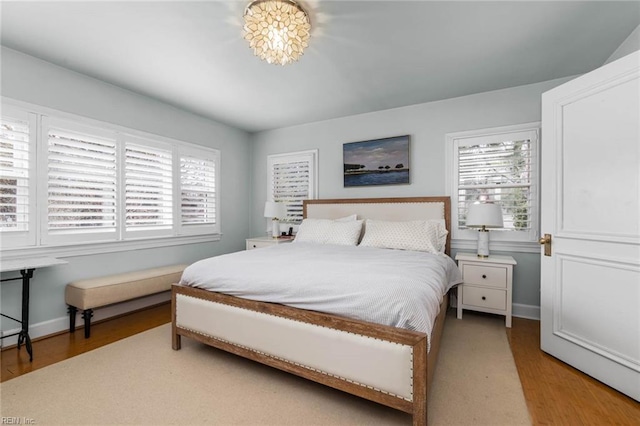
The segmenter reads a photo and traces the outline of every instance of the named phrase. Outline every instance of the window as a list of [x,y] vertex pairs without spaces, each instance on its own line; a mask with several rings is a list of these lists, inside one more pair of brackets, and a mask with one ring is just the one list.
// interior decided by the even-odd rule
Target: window
[[208,227],[211,231],[219,230],[219,222],[217,214],[217,196],[216,185],[217,179],[216,174],[219,167],[218,157],[209,152],[193,148],[187,149],[181,149],[180,158],[180,225],[183,233],[190,233]]
[[35,142],[36,115],[8,108],[3,108],[3,115],[0,121],[0,235],[4,245],[14,245],[19,246],[33,244],[35,240],[35,202],[34,198],[36,181],[35,176]]
[[110,240],[115,238],[117,230],[117,179],[115,134],[71,123],[44,118],[43,123],[47,140],[47,200],[46,229],[43,234],[43,243],[54,243],[85,242],[89,240]]
[[504,228],[491,234],[491,239],[498,241],[509,241],[532,242],[537,240],[538,232],[539,203],[538,184],[538,160],[539,124],[525,125],[458,133],[447,135],[452,162],[451,192],[452,202],[452,221],[455,225],[453,231],[453,239],[477,239],[476,232],[465,227],[466,212],[470,203],[487,201],[501,204],[504,218]]
[[173,162],[171,146],[160,146],[149,141],[127,137],[125,145],[125,233],[131,235],[170,235],[173,227]]
[[[200,236],[208,241],[220,233],[218,185],[219,151],[140,132],[39,107],[5,105],[3,100],[0,143],[0,230],[3,253],[13,249],[21,249],[20,253],[38,254],[66,248],[94,243],[96,252],[120,250],[113,243],[163,237]],[[194,240],[190,238],[157,244],[178,244]],[[140,243],[129,247],[154,247],[153,243]]]
[[294,224],[301,224],[303,217],[303,201],[307,199],[314,199],[317,195],[317,150],[274,155],[269,155],[267,161],[268,179],[267,200],[285,203],[287,210],[287,216],[282,222]]

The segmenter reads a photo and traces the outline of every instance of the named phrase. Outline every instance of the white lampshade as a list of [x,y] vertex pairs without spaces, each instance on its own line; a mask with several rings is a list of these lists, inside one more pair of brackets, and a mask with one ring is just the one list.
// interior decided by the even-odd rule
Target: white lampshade
[[485,228],[499,228],[503,227],[503,220],[502,209],[499,204],[489,203],[474,203],[469,206],[466,221],[466,226],[472,228],[480,228],[478,234],[478,244],[477,253],[478,257],[484,258],[489,257],[489,231]]
[[282,203],[271,201],[266,201],[264,211],[264,217],[269,218],[276,219],[280,219],[286,217],[286,205]]
[[466,223],[466,227],[503,228],[503,218],[501,205],[492,203],[475,203],[470,205],[467,214]]

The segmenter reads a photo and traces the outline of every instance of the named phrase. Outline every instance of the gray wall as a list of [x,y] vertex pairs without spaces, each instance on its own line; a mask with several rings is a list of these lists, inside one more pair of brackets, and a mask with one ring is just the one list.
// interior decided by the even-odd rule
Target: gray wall
[[[151,133],[218,149],[221,151],[221,224],[223,236],[220,242],[206,243],[65,258],[70,264],[36,271],[31,288],[31,325],[66,316],[63,288],[68,281],[177,263],[189,263],[202,258],[243,249],[245,238],[249,236],[250,178],[251,145],[248,133],[172,107],[158,101],[136,94],[3,47],[1,69],[1,84],[3,96]],[[3,283],[1,289],[1,308],[3,313],[20,316],[20,289],[18,283]],[[3,330],[14,328],[17,324],[7,321],[2,323]]]
[[[445,194],[445,137],[447,133],[541,121],[541,93],[569,80],[565,78],[536,84],[428,103],[262,132],[253,135],[252,219],[251,226],[252,235],[264,235],[266,223],[261,213],[266,197],[266,155],[302,150],[319,149],[319,198],[342,198],[424,196]],[[344,188],[342,178],[342,145],[345,143],[401,135],[411,135],[410,157],[411,185],[386,186],[367,188]],[[540,304],[539,253],[509,253],[517,259],[518,265],[514,272],[514,303],[536,306]]]
[[614,52],[607,60],[605,64],[616,60],[636,51],[640,50],[640,26],[638,26],[625,40]]

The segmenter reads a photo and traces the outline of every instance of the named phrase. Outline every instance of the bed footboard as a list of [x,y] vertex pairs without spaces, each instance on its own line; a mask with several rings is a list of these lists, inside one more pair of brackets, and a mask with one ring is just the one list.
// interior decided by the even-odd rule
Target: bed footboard
[[253,301],[175,284],[172,288],[172,341],[174,350],[180,349],[181,335],[224,350],[411,414],[415,425],[426,425],[426,410],[428,379],[427,358],[427,336],[421,333],[273,304]]

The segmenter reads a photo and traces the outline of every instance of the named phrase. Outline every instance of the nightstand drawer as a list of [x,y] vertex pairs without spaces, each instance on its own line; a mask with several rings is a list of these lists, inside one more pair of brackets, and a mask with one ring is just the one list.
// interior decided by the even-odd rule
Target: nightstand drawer
[[506,291],[495,289],[491,289],[464,285],[463,289],[462,302],[465,305],[469,305],[500,310],[505,310],[507,305],[506,295],[507,295]]
[[494,267],[482,265],[483,266],[473,265],[464,265],[463,268],[464,284],[474,284],[502,288],[507,288],[507,269],[502,267]]
[[294,238],[292,237],[280,237],[276,238],[268,237],[255,237],[246,239],[246,250],[250,250],[268,247],[281,244],[285,244],[293,242]]
[[265,241],[247,241],[246,246],[246,250],[250,250],[260,248],[268,247],[274,245],[274,243],[273,242]]
[[247,238],[246,240],[247,244],[246,249],[249,250],[266,247],[275,246],[279,244],[288,244],[293,242],[293,237],[280,237],[276,238],[268,237],[255,237],[253,238]]

